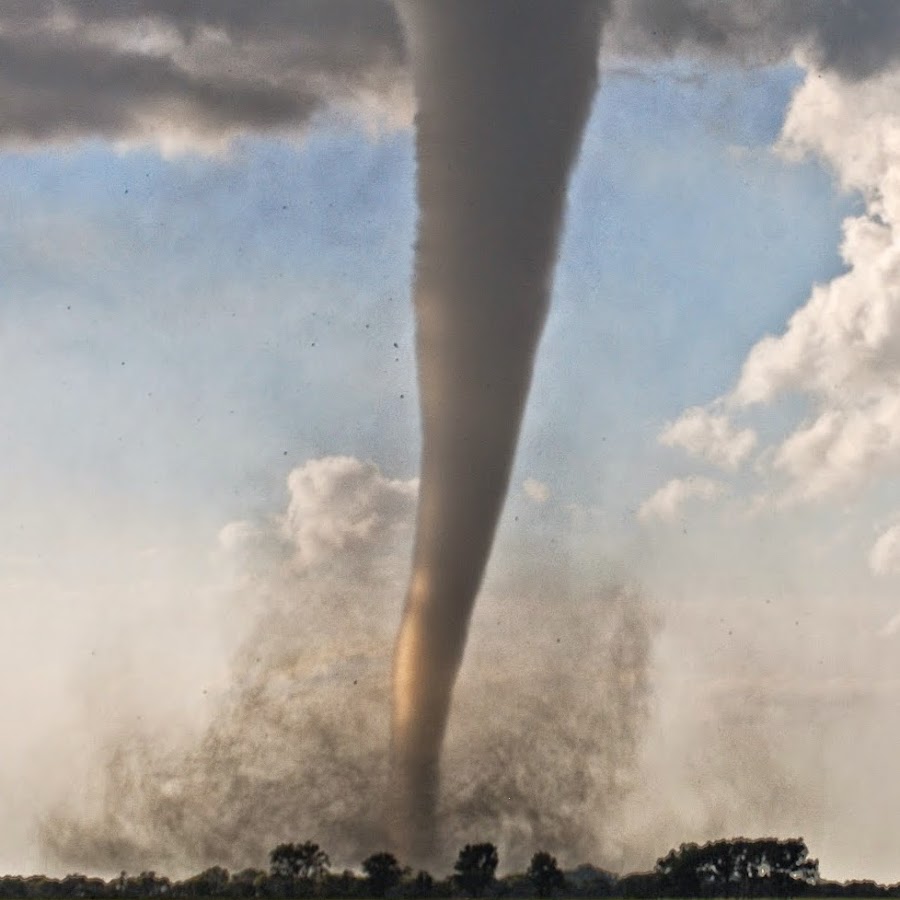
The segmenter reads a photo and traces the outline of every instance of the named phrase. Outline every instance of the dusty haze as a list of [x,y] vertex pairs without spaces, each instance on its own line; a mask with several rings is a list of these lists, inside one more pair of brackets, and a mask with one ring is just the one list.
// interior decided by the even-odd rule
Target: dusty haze
[[[297,835],[315,835],[338,866],[354,866],[389,839],[385,829],[385,788],[389,770],[390,664],[397,591],[403,584],[416,495],[416,483],[386,479],[375,466],[345,457],[311,461],[291,476],[292,502],[283,526],[240,523],[223,532],[224,547],[236,568],[228,602],[252,629],[235,654],[227,686],[213,704],[209,726],[174,746],[165,728],[106,739],[103,767],[93,773],[90,790],[74,792],[71,807],[59,807],[43,822],[42,841],[51,861],[68,869],[193,871],[226,861],[232,869],[260,865],[273,845]],[[643,597],[613,580],[575,587],[558,566],[543,565],[527,580],[515,575],[488,589],[485,614],[500,623],[477,641],[457,698],[448,739],[448,781],[440,803],[441,839],[421,861],[437,873],[449,869],[459,844],[489,833],[503,846],[505,866],[526,866],[535,845],[546,846],[570,861],[617,854],[613,824],[633,786],[640,738],[648,715],[652,612]]]

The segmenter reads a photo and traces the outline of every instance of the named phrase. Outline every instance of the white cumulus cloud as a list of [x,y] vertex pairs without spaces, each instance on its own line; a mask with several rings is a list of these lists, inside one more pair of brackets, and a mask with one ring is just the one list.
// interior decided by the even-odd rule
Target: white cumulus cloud
[[895,524],[880,534],[869,554],[869,564],[871,571],[877,575],[888,575],[900,573],[900,524]]
[[693,500],[711,501],[721,496],[726,488],[719,482],[705,477],[673,478],[643,503],[638,512],[638,518],[646,522],[657,520],[667,522],[673,521],[687,502]]
[[286,512],[272,520],[260,522],[241,520],[228,523],[219,531],[218,544],[225,557],[245,566],[258,557],[270,568],[276,559],[288,564],[293,577],[318,573],[329,566],[358,573],[377,559],[395,558],[411,539],[418,489],[418,479],[403,480],[387,478],[376,464],[344,455],[310,459],[289,474],[287,481],[289,496]]
[[736,429],[726,416],[712,412],[702,407],[692,407],[685,411],[675,422],[668,424],[658,438],[664,446],[681,448],[693,456],[704,459],[724,469],[734,471],[753,449],[758,438],[752,429]]
[[814,421],[801,425],[779,447],[773,461],[774,468],[790,476],[792,482],[785,499],[805,501],[814,500],[857,487],[867,479],[900,466],[900,396],[888,395],[850,408],[825,408]]
[[832,74],[811,73],[792,101],[779,146],[789,156],[815,154],[833,168],[843,187],[860,192],[866,203],[865,213],[845,220],[842,253],[849,269],[829,283],[815,286],[807,303],[793,315],[783,335],[765,337],[751,350],[731,399],[738,406],[767,403],[790,392],[811,396],[817,408],[811,419],[798,425],[777,450],[773,465],[792,480],[787,495],[800,500],[816,499],[862,484],[868,477],[900,468],[900,213],[900,71],[859,82],[847,82]]
[[343,456],[314,459],[293,470],[288,479],[290,501],[282,523],[283,534],[293,548],[295,563],[303,568],[315,565],[338,553],[363,553],[395,536],[398,531],[408,528],[413,518],[418,486],[417,480],[399,480],[386,478],[374,463]]
[[523,484],[523,490],[528,499],[537,504],[542,504],[548,501],[551,493],[548,485],[540,481],[533,478],[526,478]]
[[777,149],[788,158],[817,157],[832,169],[843,188],[859,193],[865,209],[844,222],[841,251],[847,269],[829,283],[814,285],[806,302],[791,316],[782,334],[765,336],[751,348],[732,393],[706,408],[691,408],[663,431],[660,440],[732,471],[757,443],[753,430],[736,431],[721,409],[733,412],[774,403],[793,394],[809,401],[807,415],[792,422],[778,442],[763,447],[761,458],[768,461],[759,474],[783,477],[776,501],[783,504],[821,500],[862,488],[874,478],[900,473],[900,69],[857,80],[844,79],[840,74],[811,68],[791,102]]

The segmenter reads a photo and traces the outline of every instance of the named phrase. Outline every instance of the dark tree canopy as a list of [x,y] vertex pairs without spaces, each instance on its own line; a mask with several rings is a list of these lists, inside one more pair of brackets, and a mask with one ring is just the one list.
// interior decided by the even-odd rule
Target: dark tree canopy
[[493,881],[499,859],[497,848],[491,843],[481,843],[477,844],[467,844],[460,852],[454,867],[455,874],[454,879],[456,883],[464,892],[473,897],[480,897]]
[[703,844],[684,844],[657,861],[653,871],[617,875],[586,863],[563,874],[553,856],[543,851],[535,853],[527,870],[495,878],[498,861],[497,847],[489,843],[468,845],[460,851],[451,877],[436,879],[423,870],[414,875],[387,852],[374,853],[360,864],[365,874],[347,869],[332,873],[328,856],[316,843],[281,844],[270,853],[271,872],[250,868],[232,874],[218,865],[176,882],[149,870],[133,876],[125,872],[109,880],[72,873],[60,879],[43,876],[0,876],[0,900],[260,900],[371,900],[378,895],[396,900],[447,900],[463,896],[529,900],[556,895],[574,900],[660,900],[664,898],[767,898],[784,897],[831,900],[900,900],[900,883],[884,886],[871,881],[830,881],[819,878],[818,862],[810,857],[803,839],[756,839],[736,838]]
[[369,856],[362,864],[364,872],[366,873],[368,886],[372,896],[377,897],[384,897],[386,893],[397,886],[403,877],[404,871],[393,854],[386,852],[381,852]]
[[818,880],[818,861],[808,858],[808,848],[802,839],[781,840],[770,838],[751,840],[739,838],[712,842],[702,845],[684,844],[657,862],[656,871],[661,880],[661,887],[671,896],[684,897],[743,895],[757,893],[765,885],[764,893],[775,896],[798,893],[798,889]]
[[420,870],[416,874],[409,882],[407,888],[407,892],[409,896],[418,900],[432,896],[434,888],[434,879],[428,871]]
[[546,851],[540,851],[535,853],[527,870],[526,874],[533,884],[538,893],[539,897],[544,898],[551,896],[555,891],[561,890],[566,886],[565,878],[557,863],[556,858]]
[[[184,883],[185,890],[191,896],[200,898],[204,897],[217,896],[223,893],[230,880],[229,872],[222,867],[214,866],[188,879]],[[140,878],[152,884],[153,873],[146,873]],[[144,894],[136,896],[146,896]]]
[[307,841],[302,844],[284,843],[277,846],[269,854],[271,871],[272,875],[281,877],[313,880],[320,880],[330,865],[329,857],[315,842]]

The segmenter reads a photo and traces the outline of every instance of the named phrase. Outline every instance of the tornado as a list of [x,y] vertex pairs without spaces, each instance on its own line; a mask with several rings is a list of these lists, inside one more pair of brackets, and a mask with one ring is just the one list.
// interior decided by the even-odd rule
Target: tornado
[[419,215],[413,290],[422,433],[421,482],[411,574],[393,664],[391,830],[395,847],[409,862],[429,862],[435,847],[440,754],[455,682],[464,652],[470,618],[489,556],[508,485],[537,348],[548,309],[568,183],[596,86],[600,34],[608,3],[593,0],[395,0],[407,38],[417,100],[416,138]]

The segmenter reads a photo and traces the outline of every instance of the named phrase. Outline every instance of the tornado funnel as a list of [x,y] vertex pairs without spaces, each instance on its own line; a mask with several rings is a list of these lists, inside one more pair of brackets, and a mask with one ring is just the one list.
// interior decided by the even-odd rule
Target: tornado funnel
[[462,659],[470,616],[482,580],[508,484],[537,346],[546,316],[568,182],[596,84],[599,35],[607,4],[586,0],[396,0],[409,46],[418,104],[417,141],[419,219],[413,291],[423,440],[420,494],[411,578],[394,658],[392,745],[392,830],[397,848],[410,862],[428,862],[433,851],[440,754],[455,680]]

